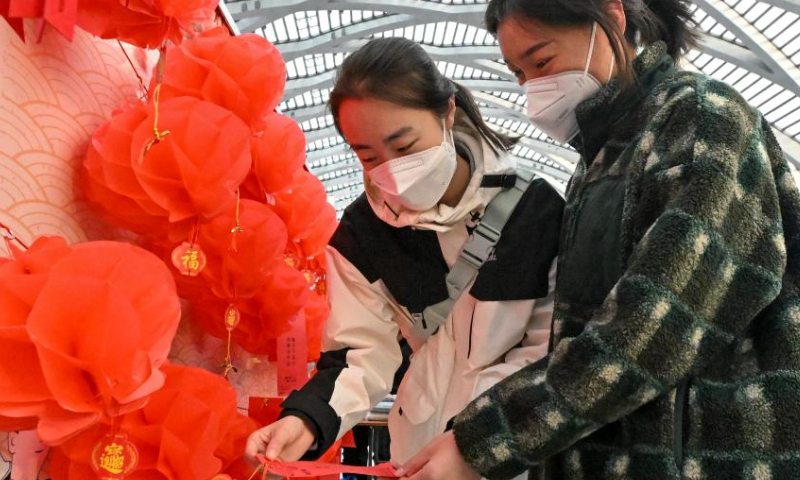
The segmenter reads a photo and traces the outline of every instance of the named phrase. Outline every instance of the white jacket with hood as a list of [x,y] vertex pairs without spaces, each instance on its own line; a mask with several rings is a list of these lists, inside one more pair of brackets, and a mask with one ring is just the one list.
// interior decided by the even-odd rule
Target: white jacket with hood
[[365,176],[366,193],[347,209],[328,250],[327,280],[331,311],[323,336],[323,354],[317,366],[318,373],[303,389],[293,392],[284,403],[284,415],[298,415],[314,428],[317,439],[316,447],[306,458],[318,456],[362,419],[392,389],[394,376],[402,361],[399,337],[404,336],[414,351],[410,365],[397,392],[396,403],[389,417],[392,460],[403,463],[448,427],[448,422],[478,395],[508,375],[547,355],[551,324],[557,248],[563,200],[544,179],[535,179],[514,212],[492,257],[481,270],[472,287],[459,298],[445,324],[426,341],[412,335],[412,313],[443,299],[444,277],[455,262],[477,219],[501,188],[483,188],[484,178],[515,174],[515,161],[507,154],[496,154],[462,112],[458,113],[453,135],[459,155],[471,162],[472,178],[458,206],[439,205],[426,212],[412,212],[388,203]]

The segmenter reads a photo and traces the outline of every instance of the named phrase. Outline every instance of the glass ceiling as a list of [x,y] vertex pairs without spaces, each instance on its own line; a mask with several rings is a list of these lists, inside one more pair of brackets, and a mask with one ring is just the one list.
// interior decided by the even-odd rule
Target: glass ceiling
[[[257,33],[277,45],[287,63],[288,80],[286,94],[279,110],[300,122],[307,136],[308,168],[324,182],[330,200],[339,213],[363,191],[361,168],[356,157],[336,133],[325,107],[332,85],[334,72],[348,53],[372,38],[402,36],[420,42],[433,57],[444,74],[472,90],[489,124],[501,131],[513,133],[524,137],[512,152],[519,158],[519,166],[537,172],[562,191],[578,159],[577,153],[568,147],[557,144],[526,122],[525,98],[512,75],[504,67],[495,38],[481,27],[486,0],[337,0],[224,0],[232,18],[240,31]],[[771,122],[790,161],[800,168],[800,0],[695,0],[695,17],[703,32],[699,48],[688,55],[684,68],[698,70],[731,84]]]

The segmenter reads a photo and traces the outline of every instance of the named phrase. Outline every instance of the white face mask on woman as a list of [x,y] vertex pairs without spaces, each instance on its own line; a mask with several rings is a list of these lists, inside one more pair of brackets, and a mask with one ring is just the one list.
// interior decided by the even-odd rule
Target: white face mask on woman
[[[597,22],[592,25],[591,41],[584,71],[568,71],[527,81],[523,85],[527,98],[528,117],[533,125],[541,130],[555,140],[562,143],[572,140],[579,133],[579,127],[575,111],[578,105],[598,92],[602,87],[599,81],[588,73],[592,58],[596,38]],[[608,75],[610,80],[614,65],[613,56]]]
[[448,131],[443,121],[443,143],[427,150],[388,161],[370,170],[367,174],[371,181],[390,199],[411,210],[418,211],[424,211],[430,209],[440,201],[447,189],[454,175],[457,165],[457,159],[455,147],[452,138],[448,142],[447,135]]

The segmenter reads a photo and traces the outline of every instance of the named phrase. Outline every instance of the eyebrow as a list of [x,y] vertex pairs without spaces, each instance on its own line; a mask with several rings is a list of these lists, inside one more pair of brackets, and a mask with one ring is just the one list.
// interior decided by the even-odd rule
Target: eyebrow
[[[399,129],[385,138],[382,142],[387,144],[397,139],[402,137],[408,133],[413,130],[411,126],[406,126]],[[367,145],[355,144],[357,145],[351,145],[351,149],[355,151],[368,149],[373,148]]]
[[[552,43],[552,39],[547,41],[541,42],[532,46],[525,51],[520,58],[521,60],[525,59]],[[503,58],[507,65],[514,65],[510,60]]]

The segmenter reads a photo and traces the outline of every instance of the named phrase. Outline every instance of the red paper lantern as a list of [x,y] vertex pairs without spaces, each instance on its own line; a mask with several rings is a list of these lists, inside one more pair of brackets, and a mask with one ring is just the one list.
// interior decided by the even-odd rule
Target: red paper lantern
[[290,186],[296,175],[305,163],[305,149],[306,143],[305,136],[301,128],[293,119],[277,113],[273,113],[268,116],[254,128],[255,132],[252,140],[253,150],[253,171],[262,189],[266,192],[272,194]]
[[52,266],[71,251],[62,237],[41,237],[25,252],[14,249],[14,259],[5,259],[0,266],[0,316],[0,365],[15,365],[5,370],[0,379],[0,430],[10,431],[36,428],[38,420],[35,414],[54,405],[51,393],[42,374],[36,347],[31,341],[26,328],[27,319]]
[[[251,166],[250,141],[250,130],[241,120],[229,111],[211,103],[188,97],[180,97],[150,106],[150,115],[133,131],[131,161],[136,176],[143,189],[156,204],[168,211],[170,222],[177,222],[197,217],[201,220],[209,220],[234,208],[236,200],[236,192]],[[154,125],[165,136],[158,142],[154,136]]]
[[4,18],[6,21],[20,38],[24,41],[25,40],[25,36],[23,20],[21,18],[11,17],[9,14],[9,9],[11,0],[0,0],[0,17]]
[[242,198],[253,200],[270,205],[274,205],[274,199],[262,189],[252,169],[240,186],[241,199]]
[[39,418],[38,434],[48,444],[58,444],[81,429],[98,422],[104,417],[122,414],[140,408],[151,394],[163,385],[163,375],[160,370],[165,361],[180,318],[180,305],[170,273],[159,259],[142,249],[127,244],[110,242],[92,242],[72,247],[72,251],[52,266],[27,319],[27,330],[38,354],[42,374],[58,408],[51,407],[37,414]]
[[163,231],[168,220],[168,211],[154,202],[144,190],[135,175],[131,161],[132,154],[131,149],[133,131],[147,119],[148,111],[145,104],[136,104],[123,111],[116,113],[110,120],[95,131],[92,137],[87,154],[84,160],[81,179],[84,192],[89,200],[110,220],[115,224],[141,234]]
[[21,39],[25,40],[24,30],[22,19],[33,19],[37,20],[38,37],[41,38],[45,24],[52,26],[71,42],[76,21],[78,0],[0,0],[0,16],[6,19]]
[[[139,453],[138,468],[124,478],[128,480],[186,480],[209,479],[223,471],[239,476],[248,470],[253,471],[241,460],[247,435],[257,428],[256,422],[237,412],[235,392],[228,382],[221,377],[197,368],[174,366],[163,367],[167,377],[163,388],[152,395],[147,405],[140,410],[126,415],[121,419],[120,430],[136,447]],[[110,425],[98,425],[76,437],[54,451],[50,471],[53,480],[83,480],[96,477],[90,465],[92,448],[110,431]]]
[[277,263],[286,247],[287,237],[286,229],[281,219],[267,206],[252,200],[242,199],[240,203],[237,222],[236,208],[201,226],[198,243],[209,258],[208,266],[202,273],[215,294],[219,297],[231,300],[252,297],[256,291],[265,281],[273,265]]
[[[281,260],[277,260],[270,266],[267,278],[252,298],[235,300],[235,304],[240,314],[239,324],[230,333],[233,342],[252,354],[268,356],[272,360],[276,360],[276,339],[282,334],[288,332],[288,320],[293,317],[305,307],[308,301],[310,292],[307,282],[302,274],[288,266]],[[225,324],[225,312],[231,304],[230,300],[218,297],[209,292],[188,297],[192,308],[192,319],[200,324],[205,331],[215,337],[225,339],[228,334]]]
[[323,252],[329,240],[336,228],[336,218],[335,209],[327,201],[327,195],[324,187],[318,178],[306,170],[300,170],[296,174],[292,184],[286,189],[274,195],[276,212],[286,223],[290,241],[301,242],[303,253],[308,257],[313,257]]
[[168,51],[162,88],[162,98],[166,99],[181,96],[191,96],[211,102],[232,111],[250,125],[254,126],[277,107],[284,92],[286,75],[285,64],[276,47],[262,37],[255,34],[247,34],[231,37],[226,28],[220,27],[204,33],[198,37]]
[[153,49],[162,46],[167,40],[178,45],[187,36],[192,36],[213,23],[215,9],[220,0],[80,0],[77,19],[78,25],[83,29],[104,39],[116,39],[130,43],[139,47]]

